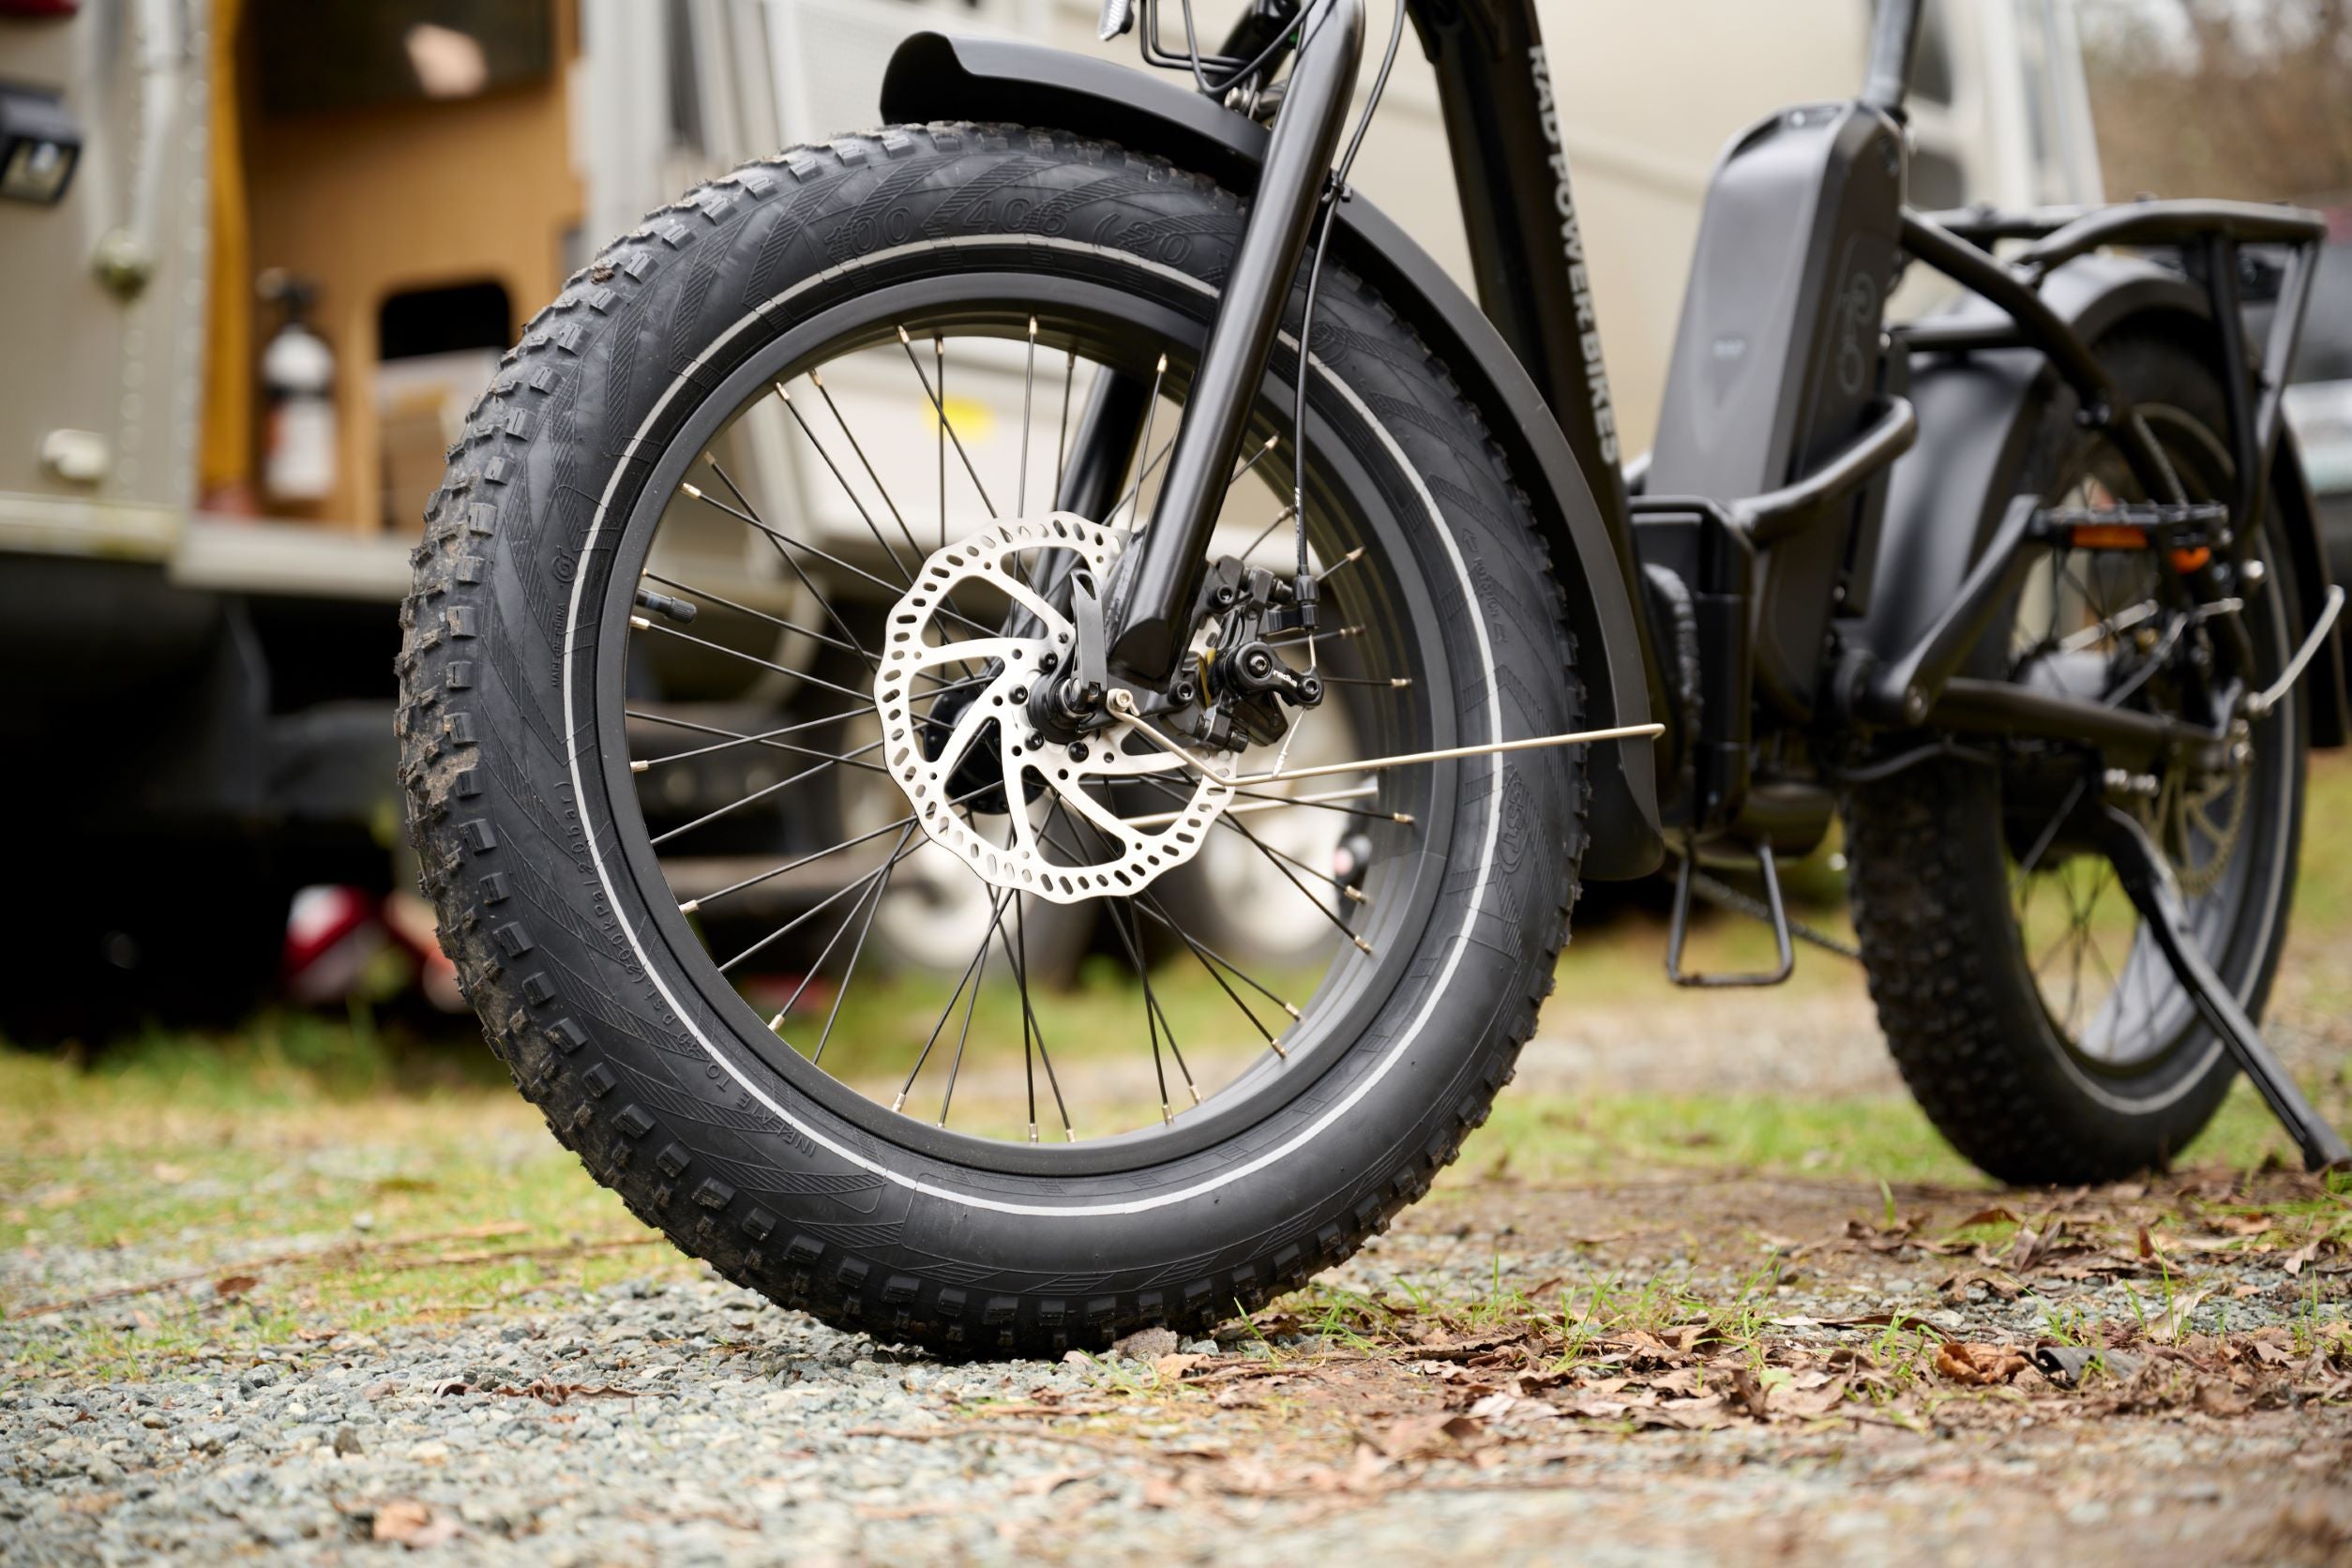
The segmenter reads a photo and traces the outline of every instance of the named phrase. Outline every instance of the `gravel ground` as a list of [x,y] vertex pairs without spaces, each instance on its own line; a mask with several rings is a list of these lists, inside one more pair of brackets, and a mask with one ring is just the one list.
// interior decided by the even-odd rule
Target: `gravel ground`
[[[451,1562],[547,1563],[1475,1560],[1944,1562],[2352,1561],[2352,1340],[2341,1336],[2350,1272],[2328,1194],[2299,1176],[2203,1172],[2091,1194],[2005,1194],[1698,1168],[1607,1168],[1606,1181],[1522,1184],[1471,1146],[1468,1165],[1308,1300],[1205,1340],[1058,1363],[941,1364],[830,1330],[621,1238],[626,1277],[580,1275],[360,1332],[296,1286],[335,1267],[350,1232],[28,1240],[0,1258],[0,1561],[358,1561],[425,1550]],[[1687,998],[1671,1008],[1554,1005],[1515,1089],[1873,1094],[1893,1085],[1859,988],[1831,986],[1776,1000]],[[2117,1324],[2178,1313],[2135,1346],[2145,1375],[2070,1386],[2030,1369],[1979,1390],[1924,1369],[1940,1340],[2029,1349],[2058,1321]],[[313,1138],[305,1181],[398,1184],[408,1144],[360,1111]],[[1557,1375],[1569,1314],[1634,1285],[1699,1307],[1619,1320],[1573,1379]],[[1743,1311],[1753,1364],[1785,1392],[1759,1393],[1732,1357],[1692,1351],[1670,1323]],[[522,1108],[502,1101],[478,1138],[490,1169],[521,1169],[545,1150]],[[2340,1059],[2345,1025],[2287,1000],[2277,1033],[2295,1060]],[[90,1168],[61,1161],[15,1204],[89,1202]],[[1333,1306],[1371,1298],[1435,1304],[1373,1322]],[[187,1276],[183,1283],[56,1312],[27,1307]],[[94,1376],[87,1346],[107,1336],[134,1347]]]
[[[1534,1400],[1483,1404],[1475,1442],[1392,1440],[1414,1422],[1459,1422],[1461,1364],[1353,1347],[1277,1319],[1218,1342],[1146,1345],[1101,1361],[954,1364],[902,1357],[704,1277],[535,1293],[509,1310],[366,1336],[316,1323],[289,1346],[258,1344],[231,1301],[210,1315],[219,1335],[157,1381],[18,1380],[0,1396],[0,1552],[9,1562],[363,1559],[409,1548],[460,1561],[546,1563],[1087,1560],[1297,1561],[1368,1553],[1454,1560],[2343,1560],[2352,1547],[2352,1419],[2342,1400],[2210,1414],[2194,1403],[2136,1412],[2008,1405],[1989,1395],[1876,1417],[1659,1430],[1567,1421]],[[1768,1227],[1787,1256],[1818,1258],[1768,1297],[1784,1339],[1828,1353],[1856,1334],[1823,1320],[1893,1304],[1953,1338],[2026,1341],[2051,1306],[2123,1306],[2112,1278],[2050,1279],[2018,1303],[1972,1288],[1937,1294],[1950,1257],[1897,1246],[1860,1221],[1880,1194],[1855,1184],[1660,1172],[1567,1188],[1480,1184],[1440,1196],[1334,1277],[1334,1286],[1375,1293],[1399,1282],[1472,1304],[1494,1289],[1654,1276],[1703,1295],[1754,1266],[1752,1237]],[[2275,1254],[2234,1263],[2186,1329],[2246,1332],[2289,1323],[2307,1290]],[[0,1325],[12,1366],[39,1344],[138,1310],[115,1304]],[[1921,1190],[1892,1196],[1951,1219],[1983,1195]],[[64,1258],[47,1258],[85,1283],[154,1265]]]

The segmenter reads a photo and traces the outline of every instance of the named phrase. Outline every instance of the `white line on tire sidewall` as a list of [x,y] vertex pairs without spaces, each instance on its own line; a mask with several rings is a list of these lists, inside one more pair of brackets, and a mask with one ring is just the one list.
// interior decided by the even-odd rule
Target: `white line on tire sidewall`
[[[1176,1205],[1214,1193],[1292,1154],[1347,1115],[1404,1060],[1443,998],[1465,954],[1484,902],[1500,839],[1503,755],[1489,757],[1494,792],[1469,900],[1441,968],[1417,1013],[1371,1070],[1306,1125],[1271,1150],[1180,1189],[1130,1199],[1083,1203],[1017,1202],[957,1190],[902,1172],[851,1148],[780,1103],[701,1031],[631,920],[596,832],[584,835],[595,873],[643,971],[683,1028],[716,1066],[781,1123],[835,1156],[904,1188],[949,1202],[1002,1214],[1051,1218],[1130,1215]],[[891,248],[805,279],[746,314],[672,378],[631,441],[632,454],[645,445],[664,411],[693,384],[691,377],[721,348],[808,289],[902,256],[957,246],[1020,244],[1089,255],[1150,273],[1207,296],[1216,292],[1188,273],[1108,248],[1045,236],[962,236]],[[1318,356],[1308,355],[1312,367],[1379,438],[1399,474],[1406,475],[1434,525],[1468,603],[1478,598],[1459,546],[1422,477],[1363,400]],[[576,672],[582,636],[581,607],[587,572],[575,575],[567,611],[561,697],[568,736],[594,734],[590,716],[581,713]],[[1475,632],[1491,735],[1501,735],[1500,687],[1484,616],[1464,617]],[[587,532],[581,554],[589,558],[606,526],[626,466],[616,462]],[[581,746],[574,743],[567,760],[575,799],[586,802]],[[1280,340],[1295,349],[1297,339],[1286,331]]]

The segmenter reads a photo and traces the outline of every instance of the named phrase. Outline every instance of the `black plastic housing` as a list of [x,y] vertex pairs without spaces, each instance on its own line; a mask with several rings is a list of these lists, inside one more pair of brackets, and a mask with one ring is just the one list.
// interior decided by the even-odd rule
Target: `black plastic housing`
[[[1732,144],[1711,179],[1647,482],[1650,492],[1734,499],[1772,490],[1804,475],[1855,438],[1883,384],[1881,314],[1898,254],[1903,156],[1900,128],[1882,112],[1851,103],[1795,107],[1758,123]],[[1810,719],[1822,671],[1825,636],[1843,569],[1873,553],[1867,535],[1883,507],[1884,479],[1872,482],[1761,553],[1755,594],[1754,671],[1757,693],[1793,723]]]

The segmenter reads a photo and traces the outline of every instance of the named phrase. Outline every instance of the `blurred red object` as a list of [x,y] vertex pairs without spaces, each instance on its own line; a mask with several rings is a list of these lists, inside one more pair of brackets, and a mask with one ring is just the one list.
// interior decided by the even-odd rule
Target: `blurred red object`
[[340,998],[351,990],[369,958],[384,946],[386,937],[377,919],[373,901],[364,891],[351,886],[315,885],[300,889],[291,904],[283,949],[283,970],[287,990],[299,1002],[314,1003]]
[[81,0],[0,0],[0,16],[27,17],[68,17],[77,13],[81,6]]

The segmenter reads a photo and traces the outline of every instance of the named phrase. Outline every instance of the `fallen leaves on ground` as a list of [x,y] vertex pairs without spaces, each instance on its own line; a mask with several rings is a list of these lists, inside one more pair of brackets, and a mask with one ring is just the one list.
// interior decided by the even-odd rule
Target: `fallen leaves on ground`
[[2012,1346],[1981,1343],[1947,1341],[1939,1347],[1933,1365],[1937,1374],[1955,1382],[1979,1386],[2005,1384],[2030,1365],[2026,1356]]
[[[1033,1389],[1028,1401],[976,1410],[980,1430],[1050,1429],[1064,1440],[1148,1446],[1158,1464],[1140,1499],[1153,1510],[1278,1499],[1349,1506],[1401,1486],[1480,1486],[1486,1471],[1568,1454],[1575,1433],[1708,1432],[1741,1427],[1898,1429],[1922,1436],[2148,1416],[2230,1423],[2352,1398],[2352,1327],[2342,1321],[2352,1200],[2297,1173],[2213,1173],[2102,1188],[2013,1194],[2000,1202],[1928,1189],[1881,1194],[1862,1219],[1751,1224],[1740,1240],[1771,1259],[1756,1283],[1715,1299],[1690,1282],[1669,1289],[1548,1276],[1473,1300],[1435,1300],[1408,1289],[1311,1288],[1269,1306],[1216,1355],[1177,1349],[1175,1338],[1137,1335],[1115,1346],[1108,1362],[1148,1364],[1148,1380],[1112,1370],[1091,1390]],[[1172,1415],[1215,1419],[1220,1444],[1169,1449],[1150,1425]],[[1823,1312],[1817,1303],[1850,1279],[1861,1311]],[[1802,1275],[1808,1310],[1782,1307],[1777,1283]],[[2028,1299],[2048,1331],[2003,1333]],[[2258,1294],[2271,1304],[2229,1327],[2228,1305]],[[1870,1304],[1907,1290],[1935,1291],[1920,1307]],[[1081,1471],[1037,1481],[1049,1493]],[[1953,1309],[1974,1333],[1952,1332]]]
[[376,1542],[396,1544],[417,1549],[440,1545],[457,1538],[462,1528],[456,1516],[415,1500],[398,1500],[381,1504],[375,1511],[369,1537]]

